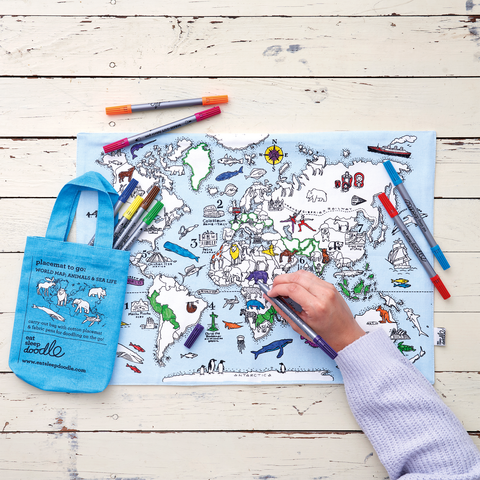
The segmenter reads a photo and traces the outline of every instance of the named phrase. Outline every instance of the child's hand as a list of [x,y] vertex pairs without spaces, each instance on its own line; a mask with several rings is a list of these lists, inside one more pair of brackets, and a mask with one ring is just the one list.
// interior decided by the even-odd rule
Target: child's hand
[[[340,294],[333,285],[318,278],[312,273],[301,270],[294,273],[281,275],[275,278],[271,289],[267,295],[273,297],[278,296],[289,297],[302,306],[303,310],[298,315],[337,352],[365,334],[364,330],[356,323],[348,306]],[[304,335],[297,326],[289,322],[295,331]],[[288,321],[290,320],[278,309],[274,306],[278,313]]]

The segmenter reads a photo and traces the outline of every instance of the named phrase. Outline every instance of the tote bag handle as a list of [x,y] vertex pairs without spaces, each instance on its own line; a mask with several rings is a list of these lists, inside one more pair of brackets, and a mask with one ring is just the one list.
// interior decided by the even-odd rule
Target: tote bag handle
[[96,229],[94,246],[112,249],[113,241],[114,220],[113,207],[119,197],[117,192],[103,176],[96,172],[90,171],[66,184],[62,189],[59,194],[54,205],[46,233],[46,238],[61,241],[66,241],[74,219],[80,197],[81,191],[97,191],[98,195],[98,205]]

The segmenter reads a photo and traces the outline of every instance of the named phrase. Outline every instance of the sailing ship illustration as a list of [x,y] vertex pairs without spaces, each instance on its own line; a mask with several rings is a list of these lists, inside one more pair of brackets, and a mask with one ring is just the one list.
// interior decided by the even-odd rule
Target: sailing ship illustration
[[387,155],[396,156],[407,158],[410,158],[411,152],[406,151],[403,147],[399,147],[390,145],[381,147],[377,145],[378,146],[367,146],[368,151]]
[[402,240],[400,239],[394,241],[392,248],[387,257],[387,261],[392,264],[395,270],[400,269],[407,269],[411,268],[410,263],[411,258],[408,255],[406,247]]

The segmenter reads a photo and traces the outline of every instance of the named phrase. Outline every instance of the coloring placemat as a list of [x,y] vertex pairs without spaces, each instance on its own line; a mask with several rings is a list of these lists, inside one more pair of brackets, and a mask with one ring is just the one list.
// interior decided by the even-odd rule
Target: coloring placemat
[[[156,183],[164,209],[131,250],[128,288],[112,384],[163,384],[342,383],[342,376],[334,361],[291,329],[263,299],[256,281],[272,282],[277,274],[305,269],[334,284],[348,303],[360,325],[367,331],[384,328],[403,354],[433,383],[434,373],[433,285],[419,262],[385,212],[376,195],[387,193],[432,265],[433,255],[401,198],[395,193],[382,161],[391,160],[432,232],[435,166],[435,132],[336,132],[295,134],[236,134],[214,135],[175,133],[165,134],[106,155],[101,147],[130,134],[78,134],[77,175],[93,169],[103,174],[120,193],[132,177],[140,182],[121,215],[136,194],[144,194]],[[102,315],[101,301],[90,302],[86,291],[82,291],[81,279],[56,279],[57,288],[75,291],[75,296],[89,303],[89,312],[79,311],[72,321],[87,334],[96,327],[84,322],[85,316],[99,316],[105,323],[110,320]],[[78,210],[77,241],[88,242],[94,233],[96,198],[84,195]],[[183,344],[198,321],[206,328],[190,350]],[[98,284],[108,296],[108,285],[98,278]]]

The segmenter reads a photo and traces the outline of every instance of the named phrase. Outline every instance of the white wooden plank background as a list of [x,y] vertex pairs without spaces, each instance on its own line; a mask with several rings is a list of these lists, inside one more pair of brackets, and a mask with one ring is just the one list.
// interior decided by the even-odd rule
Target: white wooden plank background
[[363,0],[296,2],[289,0],[202,1],[108,0],[1,0],[0,7],[0,199],[2,230],[0,237],[0,473],[1,479],[134,479],[385,478],[387,474],[348,409],[342,385],[321,385],[197,387],[110,387],[99,395],[74,395],[39,391],[17,379],[8,366],[8,354],[25,236],[44,235],[53,201],[63,184],[75,177],[76,137],[78,132],[140,132],[179,118],[178,111],[147,112],[131,116],[106,117],[105,106],[228,93],[230,101],[216,120],[188,126],[188,132],[224,132],[366,130],[436,130],[437,138],[434,233],[453,267],[440,275],[453,295],[447,302],[435,295],[435,325],[447,327],[447,347],[436,349],[436,389],[480,447],[480,348],[479,252],[480,194],[480,3],[470,0],[445,0],[414,2]]
[[22,17],[3,17],[4,74],[55,76],[59,75],[92,76],[222,76],[261,77],[278,76],[301,77],[309,76],[324,77],[327,64],[328,76],[336,77],[395,76],[474,76],[480,73],[479,52],[480,31],[473,16],[415,17],[270,17],[76,17],[55,16],[49,17],[40,16]]
[[210,16],[214,15],[231,16],[270,16],[277,15],[300,16],[366,16],[427,15],[433,16],[444,15],[472,15],[480,13],[480,5],[474,1],[462,0],[427,0],[420,2],[407,2],[396,0],[345,0],[341,2],[320,1],[298,2],[291,0],[245,0],[241,2],[234,0],[225,0],[218,2],[191,0],[178,0],[174,2],[157,2],[149,0],[102,0],[2,0],[2,13],[6,15],[96,15],[109,16]]
[[217,119],[189,125],[188,132],[269,132],[352,130],[435,130],[440,138],[477,138],[480,121],[480,109],[474,99],[480,98],[480,77],[454,78],[286,78],[119,78],[84,78],[2,77],[0,81],[0,90],[4,96],[0,105],[2,137],[74,137],[80,132],[142,132],[198,112],[194,107],[182,109],[182,113],[171,109],[154,112],[142,112],[137,115],[106,116],[104,107],[132,103],[142,103],[179,98],[194,98],[199,96],[226,93],[232,99],[221,107],[222,113]]

